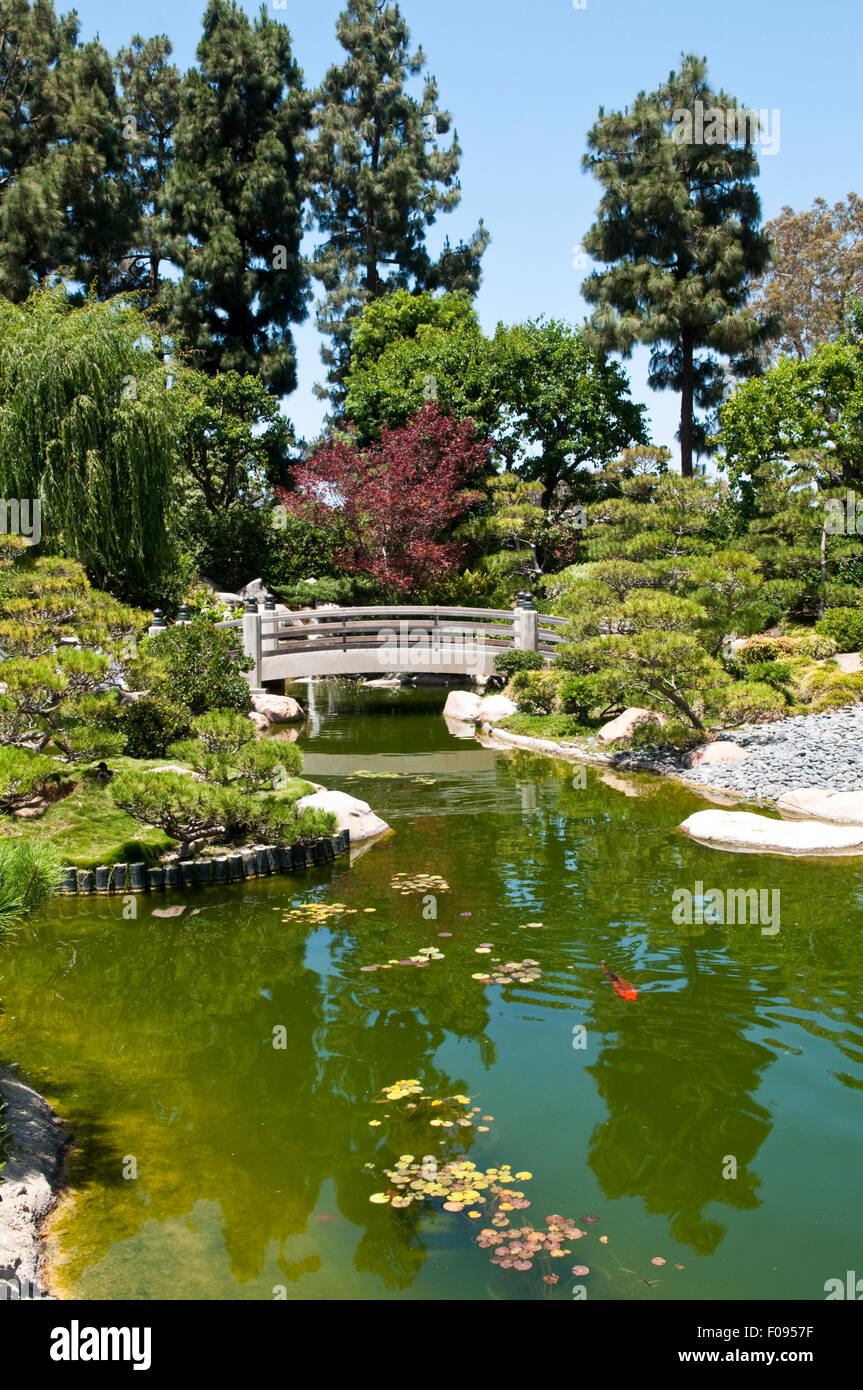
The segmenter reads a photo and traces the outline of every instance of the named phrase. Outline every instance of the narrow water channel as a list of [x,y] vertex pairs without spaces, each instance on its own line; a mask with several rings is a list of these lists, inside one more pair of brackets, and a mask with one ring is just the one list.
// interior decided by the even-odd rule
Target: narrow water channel
[[[396,692],[317,684],[302,745],[310,778],[364,797],[395,831],[354,858],[296,876],[196,894],[178,919],[152,917],[156,899],[140,899],[136,920],[125,920],[118,900],[59,900],[28,925],[2,960],[0,1051],[53,1100],[77,1136],[68,1178],[78,1193],[53,1223],[54,1281],[68,1296],[86,1299],[570,1299],[577,1281],[592,1299],[824,1299],[824,1281],[861,1266],[858,1222],[863,1121],[861,870],[849,859],[817,863],[719,853],[684,840],[675,826],[705,802],[680,786],[649,777],[625,776],[482,747],[451,733],[441,715],[444,691]],[[574,1218],[585,1231],[552,1285],[531,1271],[494,1267],[475,1235],[485,1223],[420,1200],[401,1210],[368,1201],[402,1154],[465,1157],[482,1169],[510,1164],[532,1206],[520,1215],[541,1227],[548,1213]],[[673,925],[672,893],[695,886],[779,890],[781,930],[765,935],[757,926]],[[400,1104],[380,1104],[383,1088],[414,1078],[430,1097],[470,1096],[472,1125],[419,1129]],[[540,978],[504,986],[475,979],[495,961],[536,961]],[[450,891],[404,893],[391,885],[394,875],[439,875]],[[637,1002],[619,999],[599,967],[603,958],[639,989]],[[342,908],[317,921],[282,920],[287,911],[311,902]],[[444,955],[427,966],[364,970],[432,948]],[[574,1280],[575,1259],[591,1272]]]

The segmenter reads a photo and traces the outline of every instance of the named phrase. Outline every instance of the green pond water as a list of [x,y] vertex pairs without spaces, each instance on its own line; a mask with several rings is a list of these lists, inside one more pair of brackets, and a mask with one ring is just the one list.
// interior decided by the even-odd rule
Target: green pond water
[[[824,1281],[863,1267],[859,1217],[863,1096],[861,868],[851,859],[816,862],[725,854],[688,842],[675,827],[705,800],[670,782],[589,769],[583,779],[566,763],[494,750],[453,735],[440,715],[444,691],[394,693],[320,684],[311,691],[314,717],[300,737],[312,779],[363,796],[396,832],[353,858],[300,875],[173,898],[188,905],[180,918],[155,918],[156,897],[137,900],[137,920],[125,920],[119,900],[56,900],[2,954],[0,1052],[53,1100],[77,1137],[68,1177],[76,1192],[53,1223],[54,1279],[69,1296],[85,1299],[570,1299],[580,1283],[590,1299],[824,1299]],[[368,1201],[389,1184],[381,1171],[403,1155],[470,1158],[481,1170],[507,1163],[534,1176],[513,1184],[533,1205],[511,1215],[542,1227],[546,1215],[595,1216],[566,1257],[523,1271],[496,1268],[474,1238],[485,1223],[422,1201],[400,1210]],[[758,926],[673,925],[672,892],[704,888],[764,888],[781,892],[781,930],[766,936]],[[411,1119],[403,1101],[380,1104],[382,1088],[416,1077],[430,1097],[470,1096],[473,1126],[430,1127],[425,1106]],[[493,959],[539,961],[541,979],[504,986],[472,980]],[[451,888],[432,904],[390,886],[395,873],[442,875]],[[321,923],[282,922],[282,911],[313,900],[359,910]],[[363,969],[433,946],[446,956],[424,968]],[[603,958],[640,990],[636,1003],[619,999],[599,968]],[[286,1029],[286,1048],[272,1046],[276,1028]]]

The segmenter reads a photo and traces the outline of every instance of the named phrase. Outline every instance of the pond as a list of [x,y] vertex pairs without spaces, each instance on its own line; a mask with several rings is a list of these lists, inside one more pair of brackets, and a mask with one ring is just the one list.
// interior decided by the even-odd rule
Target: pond
[[[687,841],[675,827],[707,802],[677,784],[486,748],[447,729],[441,690],[394,692],[327,683],[311,687],[313,717],[300,737],[310,778],[366,798],[396,832],[355,856],[303,874],[195,894],[179,918],[154,918],[155,897],[136,900],[137,918],[124,918],[120,900],[59,900],[27,925],[3,959],[0,1052],[52,1099],[77,1136],[68,1176],[77,1194],[59,1208],[51,1238],[54,1284],[80,1299],[699,1299],[824,1298],[824,1282],[861,1266],[858,1226],[863,1090],[861,871],[851,860],[807,862],[720,853]],[[513,1224],[542,1227],[549,1213],[571,1218],[584,1233],[566,1241],[569,1256],[502,1269],[476,1238],[493,1208],[490,1188],[479,1220],[420,1191],[399,1210],[368,1198],[393,1190],[385,1173],[402,1158],[431,1161],[531,1173],[508,1184],[532,1204],[512,1212]],[[767,935],[758,926],[674,925],[672,894],[705,887],[767,889],[781,894],[781,930]],[[639,989],[635,1002],[619,998],[599,966],[603,959]],[[383,1095],[400,1080],[415,1081],[427,1100]],[[524,960],[511,984],[473,978]],[[429,964],[367,970],[433,948]],[[310,902],[338,909],[303,920],[287,913]],[[405,892],[397,875],[443,878]]]

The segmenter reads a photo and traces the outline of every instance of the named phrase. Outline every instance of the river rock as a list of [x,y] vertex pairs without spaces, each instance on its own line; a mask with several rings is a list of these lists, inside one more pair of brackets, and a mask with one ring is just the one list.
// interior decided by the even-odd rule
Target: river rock
[[632,707],[625,710],[620,716],[604,725],[597,733],[597,738],[600,743],[607,744],[631,737],[635,728],[644,723],[665,723],[665,717],[657,712],[649,709],[637,707]]
[[301,809],[306,807],[334,812],[337,817],[337,828],[349,830],[352,844],[373,838],[390,829],[387,823],[377,816],[366,802],[339,790],[328,789],[317,791],[300,799],[296,804]]
[[175,764],[167,764],[161,766],[144,769],[145,775],[156,773],[174,773],[189,776],[198,781],[204,781],[203,775],[188,768]]
[[501,694],[491,694],[480,699],[475,711],[474,718],[477,722],[486,721],[493,723],[497,721],[508,717],[517,712],[517,705],[507,697]]
[[252,698],[253,713],[264,716],[268,725],[302,720],[305,716],[301,705],[291,697],[265,693],[253,693]]
[[744,759],[747,755],[746,750],[735,743],[728,740],[718,740],[698,748],[690,756],[688,764],[690,768],[708,765],[738,761]]
[[449,694],[443,711],[444,717],[471,722],[477,720],[477,710],[482,702],[480,696],[474,692],[468,691],[453,690]]
[[777,800],[777,807],[781,812],[799,816],[815,817],[833,822],[863,826],[863,792],[844,792],[814,788],[804,788],[787,792]]
[[863,826],[844,827],[811,820],[801,821],[782,821],[746,812],[713,810],[694,812],[678,828],[692,838],[711,847],[733,851],[797,855],[834,855],[863,853]]
[[263,600],[272,596],[271,593],[259,577],[250,581],[240,589],[238,591],[240,597],[244,599],[254,598],[256,600]]
[[9,1284],[18,1297],[23,1287],[25,1297],[46,1297],[39,1280],[41,1253],[40,1227],[54,1205],[62,1150],[68,1138],[47,1102],[9,1070],[0,1069],[0,1096],[7,1102],[6,1123],[11,1139],[11,1149],[0,1190],[0,1282]]

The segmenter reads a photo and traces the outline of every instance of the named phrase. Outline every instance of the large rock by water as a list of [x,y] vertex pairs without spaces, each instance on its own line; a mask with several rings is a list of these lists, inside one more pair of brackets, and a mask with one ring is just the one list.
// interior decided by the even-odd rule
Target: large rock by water
[[40,1281],[41,1242],[38,1230],[54,1205],[62,1151],[68,1137],[47,1102],[10,1070],[0,1069],[0,1095],[7,1103],[6,1123],[11,1137],[11,1150],[0,1187],[0,1284],[4,1284],[18,1297],[44,1296]]
[[479,702],[474,718],[479,722],[484,721],[493,723],[498,720],[506,718],[517,712],[518,706],[507,697],[501,694],[494,694],[483,697]]
[[284,723],[301,720],[305,717],[302,707],[296,700],[291,697],[265,693],[253,693],[252,698],[253,713],[264,717],[268,725]]
[[863,791],[845,792],[813,788],[804,788],[787,792],[777,800],[777,806],[780,811],[789,815],[814,817],[836,823],[863,826]]
[[352,844],[373,838],[389,830],[389,825],[373,812],[367,803],[340,790],[321,790],[302,798],[296,804],[301,808],[311,808],[334,812],[337,817],[337,828],[349,830]]
[[680,830],[697,841],[716,848],[741,852],[820,856],[863,853],[863,826],[845,827],[812,820],[798,821],[785,821],[745,812],[714,810],[695,812],[680,825]]
[[630,707],[615,719],[605,724],[597,733],[597,740],[602,744],[609,744],[619,740],[630,738],[636,727],[644,723],[665,723],[665,717],[657,712],[649,709],[638,707]]
[[445,717],[474,723],[477,717],[477,711],[481,703],[481,697],[474,692],[454,690],[449,693],[443,712]]
[[689,767],[694,768],[702,766],[739,761],[747,757],[746,750],[736,743],[726,740],[718,740],[696,749],[689,758]]

